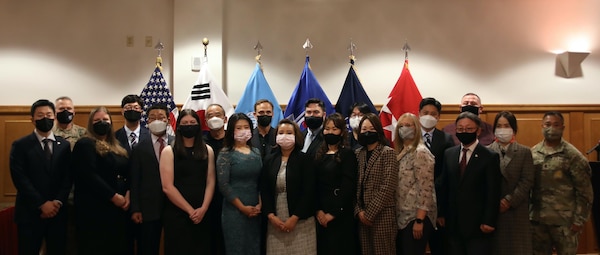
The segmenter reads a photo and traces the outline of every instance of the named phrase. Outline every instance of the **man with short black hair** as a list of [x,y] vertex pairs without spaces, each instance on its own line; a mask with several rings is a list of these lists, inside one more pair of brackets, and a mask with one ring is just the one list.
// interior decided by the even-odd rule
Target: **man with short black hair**
[[316,152],[320,146],[323,141],[322,135],[320,134],[323,127],[323,123],[326,116],[326,112],[324,102],[317,98],[310,98],[305,104],[305,108],[304,123],[306,124],[307,128],[303,133],[305,139],[303,148],[301,152],[304,152],[312,158],[314,158]]
[[140,97],[136,95],[131,94],[124,97],[121,102],[122,114],[125,119],[125,124],[123,127],[116,131],[115,136],[119,141],[122,147],[127,150],[129,154],[131,154],[132,148],[136,146],[140,139],[146,139],[150,137],[150,133],[147,128],[141,126],[140,123],[142,112],[144,105],[143,101]]
[[264,99],[260,99],[255,103],[254,108],[254,112],[253,114],[256,120],[257,125],[254,129],[252,133],[251,143],[253,147],[257,148],[261,151],[261,155],[263,159],[271,153],[271,149],[276,145],[276,138],[275,129],[271,125],[273,114],[273,104],[268,100]]
[[31,108],[31,121],[35,128],[32,133],[13,142],[10,154],[10,170],[13,183],[17,191],[15,206],[15,220],[18,232],[18,246],[19,254],[39,254],[42,243],[45,239],[47,254],[66,254],[67,213],[63,206],[66,202],[72,186],[72,181],[70,174],[71,151],[69,141],[59,136],[55,136],[52,131],[55,117],[55,107],[53,103],[44,99],[35,102]]

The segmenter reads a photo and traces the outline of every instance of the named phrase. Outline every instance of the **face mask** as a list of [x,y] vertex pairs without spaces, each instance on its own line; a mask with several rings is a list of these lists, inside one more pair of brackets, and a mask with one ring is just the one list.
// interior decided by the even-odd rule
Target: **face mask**
[[248,141],[252,136],[250,129],[245,129],[241,130],[235,130],[234,133],[234,139],[235,141],[244,142],[244,143]]
[[65,110],[61,112],[58,112],[56,117],[59,123],[64,124],[68,124],[72,122],[73,116],[74,114],[66,110]]
[[295,135],[291,134],[278,134],[276,137],[276,143],[283,149],[287,150],[292,149],[295,145]]
[[552,127],[546,127],[542,129],[542,133],[545,139],[551,141],[561,140],[563,132],[561,129]]
[[495,137],[501,142],[503,143],[507,143],[511,141],[513,136],[513,129],[511,128],[496,128],[496,129],[494,133]]
[[469,133],[468,133],[464,132],[466,133],[456,133],[456,136],[460,142],[464,145],[469,145],[473,143],[476,139],[477,137],[477,132]]
[[124,113],[124,117],[127,121],[131,122],[135,122],[140,120],[141,118],[141,112],[134,110],[126,110]]
[[262,115],[264,116],[259,116],[257,117],[257,121],[258,125],[262,127],[266,127],[269,126],[272,120],[272,116]]
[[358,141],[360,145],[365,146],[372,144],[378,141],[379,139],[377,132],[369,131],[368,132],[360,133],[358,136]]
[[200,129],[200,126],[198,125],[180,125],[178,128],[178,129],[182,136],[183,136],[186,138],[193,138],[196,136]]
[[468,106],[462,106],[461,108],[461,112],[470,112],[478,116],[479,114],[479,107],[470,105],[466,105]]
[[430,115],[424,115],[419,117],[419,121],[423,128],[428,129],[435,127],[438,121],[436,118]]
[[414,138],[415,131],[413,127],[400,127],[398,131],[400,137],[405,140],[410,140]]
[[43,119],[35,120],[35,123],[36,129],[44,133],[49,131],[53,128],[54,120],[55,119],[51,119],[44,117]]
[[311,129],[317,129],[321,126],[323,122],[323,118],[321,117],[317,117],[312,116],[308,117],[305,117],[305,122],[308,128],[309,127]]
[[97,135],[102,136],[107,135],[111,128],[111,123],[105,121],[101,121],[93,124],[93,130]]
[[359,127],[360,122],[361,118],[360,116],[354,116],[356,117],[351,117],[349,120],[350,127],[354,130],[354,129],[358,129]]
[[329,145],[333,145],[338,144],[341,140],[341,135],[329,134],[325,134],[323,135],[325,142]]
[[148,124],[148,127],[153,134],[157,135],[161,135],[165,132],[167,127],[167,123],[160,120],[154,120],[154,121]]
[[208,120],[207,121],[207,127],[208,125],[209,129],[214,130],[221,129],[224,125],[224,121],[222,118],[218,117],[213,117]]

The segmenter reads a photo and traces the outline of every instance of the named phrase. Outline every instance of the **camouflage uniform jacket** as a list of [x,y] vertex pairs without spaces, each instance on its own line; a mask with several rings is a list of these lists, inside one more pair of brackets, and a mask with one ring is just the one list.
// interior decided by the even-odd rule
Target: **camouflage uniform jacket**
[[543,141],[534,146],[531,151],[535,168],[535,182],[532,191],[532,196],[530,210],[530,220],[539,222],[543,224],[569,226],[573,224],[582,225],[586,222],[590,214],[593,198],[593,192],[591,182],[591,169],[587,160],[575,147],[562,139],[561,144],[553,150],[549,150],[543,145]]
[[86,128],[73,124],[71,128],[69,129],[61,129],[59,126],[55,125],[53,129],[53,133],[58,136],[60,136],[70,142],[71,146],[71,150],[72,150],[76,142],[82,137],[84,137],[87,132]]

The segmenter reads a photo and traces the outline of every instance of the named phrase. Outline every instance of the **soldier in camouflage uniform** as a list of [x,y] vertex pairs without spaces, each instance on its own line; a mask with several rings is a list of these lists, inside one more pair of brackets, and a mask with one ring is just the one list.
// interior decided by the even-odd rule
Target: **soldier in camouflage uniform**
[[554,247],[557,253],[563,255],[576,253],[578,245],[578,236],[589,216],[592,204],[593,194],[591,183],[591,170],[587,160],[574,146],[562,139],[562,133],[564,129],[564,117],[558,112],[546,112],[542,123],[544,140],[532,148],[532,155],[535,167],[535,182],[532,192],[530,211],[530,218],[532,225],[533,254],[551,254]]
[[54,126],[53,133],[64,138],[70,142],[72,150],[77,140],[85,135],[87,131],[86,128],[77,125],[72,123],[75,113],[75,109],[71,98],[64,96],[56,99],[55,103],[56,107],[56,120],[59,122]]

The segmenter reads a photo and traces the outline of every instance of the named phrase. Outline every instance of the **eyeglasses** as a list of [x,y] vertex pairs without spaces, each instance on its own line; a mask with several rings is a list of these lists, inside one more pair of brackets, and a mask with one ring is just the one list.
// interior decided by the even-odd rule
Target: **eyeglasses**
[[122,108],[127,111],[128,110],[133,110],[140,111],[141,109],[142,108],[138,105],[133,106],[129,105],[126,105]]
[[456,131],[458,133],[463,133],[467,132],[468,133],[472,133],[476,131],[477,131],[478,128],[473,127],[471,128],[457,128]]

